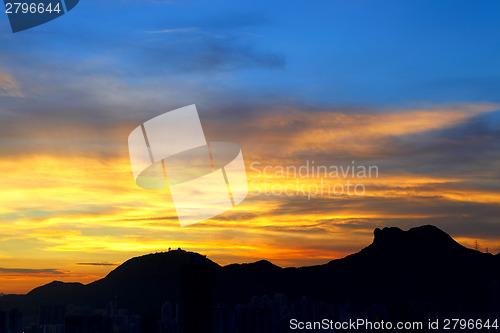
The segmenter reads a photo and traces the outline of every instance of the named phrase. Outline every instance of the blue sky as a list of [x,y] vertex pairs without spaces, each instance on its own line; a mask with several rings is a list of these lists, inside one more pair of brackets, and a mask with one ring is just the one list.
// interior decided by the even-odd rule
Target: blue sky
[[500,23],[497,16],[500,4],[492,0],[474,4],[464,1],[321,1],[313,3],[300,1],[255,1],[246,3],[222,1],[99,1],[83,0],[74,11],[45,25],[14,35],[9,31],[6,16],[0,21],[2,69],[12,74],[20,73],[30,77],[41,67],[47,70],[44,74],[71,80],[77,75],[109,75],[133,84],[142,80],[165,82],[184,85],[189,89],[206,86],[213,93],[246,100],[267,100],[321,106],[336,104],[384,106],[483,101],[499,101]]

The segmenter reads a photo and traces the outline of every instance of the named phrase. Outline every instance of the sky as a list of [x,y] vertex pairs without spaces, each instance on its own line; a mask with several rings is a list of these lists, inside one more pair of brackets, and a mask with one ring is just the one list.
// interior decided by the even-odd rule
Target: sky
[[[396,226],[404,229],[427,224],[436,225],[468,248],[478,242],[481,251],[500,252],[500,42],[499,2],[472,3],[467,1],[241,1],[82,0],[70,13],[36,28],[13,34],[5,14],[0,19],[0,293],[23,293],[53,280],[88,283],[104,276],[117,265],[134,256],[176,248],[199,252],[221,264],[267,259],[283,267],[320,264],[358,251],[372,242],[374,227]],[[162,113],[196,103],[207,141],[230,141],[242,147],[251,193],[244,202],[232,210],[204,222],[181,228],[168,190],[145,190],[134,184],[127,146],[128,134],[141,123]],[[378,173],[370,177],[318,175],[302,177],[278,171],[313,163],[317,166],[335,167],[376,166]],[[318,184],[345,185],[347,181],[364,186],[363,195],[340,193],[278,193],[278,188],[316,188]]]

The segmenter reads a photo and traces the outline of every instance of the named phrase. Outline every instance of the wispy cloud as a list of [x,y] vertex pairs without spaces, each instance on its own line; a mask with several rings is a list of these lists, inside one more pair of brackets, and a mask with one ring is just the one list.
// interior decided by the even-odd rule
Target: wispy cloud
[[[362,109],[345,111],[336,107],[323,111],[312,111],[305,109],[265,112],[242,112],[227,115],[228,120],[221,122],[215,117],[209,120],[211,126],[206,127],[207,135],[222,140],[235,139],[246,148],[247,155],[253,152],[261,158],[265,157],[267,161],[302,162],[307,159],[318,161],[324,159],[331,160],[333,155],[336,160],[364,159],[400,157],[409,153],[415,153],[410,146],[404,147],[401,142],[410,143],[418,147],[422,142],[435,143],[432,139],[432,133],[456,128],[480,116],[500,110],[500,105],[492,103],[466,103],[458,105],[436,105],[423,109],[402,108],[379,111]],[[422,136],[416,142],[406,139],[418,135]]]
[[1,71],[0,72],[0,96],[9,97],[22,97],[23,95],[20,82],[14,77],[13,76],[8,74]]
[[186,33],[197,32],[197,28],[193,27],[186,27],[188,28],[183,28],[167,29],[163,30],[147,31],[145,32],[154,34],[165,33],[169,34],[172,33]]
[[63,275],[66,273],[65,272],[55,269],[36,269],[14,268],[1,268],[0,266],[0,273],[1,273],[6,276],[58,276]]
[[215,34],[201,29],[196,27],[187,27],[183,28],[175,28],[171,29],[159,30],[146,31],[146,33],[153,34],[197,34],[204,35],[216,38],[223,38],[224,36],[219,34]]
[[84,266],[116,266],[119,264],[105,262],[99,263],[100,262],[93,263],[95,262],[84,262],[82,263],[77,263],[77,265]]

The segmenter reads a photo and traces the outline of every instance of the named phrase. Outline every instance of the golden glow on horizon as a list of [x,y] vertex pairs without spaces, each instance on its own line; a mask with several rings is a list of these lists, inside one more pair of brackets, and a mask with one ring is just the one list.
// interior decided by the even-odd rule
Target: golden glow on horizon
[[[113,267],[98,264],[104,262],[120,263],[133,256],[180,247],[205,254],[220,264],[268,259],[277,264],[289,266],[323,263],[359,250],[371,242],[373,228],[387,221],[409,221],[416,226],[430,220],[453,216],[454,212],[444,213],[414,207],[432,206],[436,200],[454,203],[497,204],[500,200],[500,193],[486,189],[464,186],[467,179],[455,176],[442,177],[404,172],[386,173],[381,169],[378,178],[323,178],[324,184],[332,186],[347,181],[362,182],[367,189],[363,197],[328,194],[309,198],[297,191],[297,187],[317,185],[321,179],[314,177],[296,179],[292,177],[257,174],[250,169],[250,162],[258,161],[265,165],[299,165],[303,162],[295,155],[305,151],[321,154],[328,146],[338,151],[365,152],[370,156],[386,150],[383,138],[449,127],[475,115],[492,109],[491,105],[469,105],[456,110],[446,109],[441,112],[419,111],[385,115],[310,114],[305,113],[275,116],[257,121],[256,126],[268,126],[271,134],[264,138],[287,158],[280,159],[266,149],[248,150],[247,167],[251,193],[288,187],[294,195],[280,194],[251,196],[236,208],[216,218],[181,229],[171,199],[166,190],[144,190],[134,184],[128,156],[124,154],[114,158],[66,156],[62,154],[15,155],[1,157],[2,186],[0,196],[0,293],[23,293],[38,285],[55,280],[89,282],[107,274]],[[309,125],[286,143],[275,126],[287,126],[297,116]],[[500,239],[479,240],[493,252],[500,246]],[[473,244],[473,238],[460,237],[464,245]],[[399,209],[402,201],[412,209]],[[41,270],[28,273],[22,270],[28,268]],[[76,265],[83,262],[97,265]]]

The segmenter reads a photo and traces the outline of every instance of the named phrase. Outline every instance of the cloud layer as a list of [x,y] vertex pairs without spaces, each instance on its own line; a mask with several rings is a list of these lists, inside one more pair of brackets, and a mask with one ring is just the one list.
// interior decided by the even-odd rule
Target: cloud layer
[[[498,4],[492,2],[474,6],[452,2],[421,1],[415,4],[397,1],[384,4],[328,2],[313,6],[306,2],[292,2],[286,6],[268,1],[238,2],[106,1],[89,0],[63,18],[21,34],[11,34],[6,21],[0,22],[0,169],[2,173],[0,192],[0,226],[1,292],[25,292],[52,279],[89,282],[107,274],[113,266],[135,255],[179,247],[207,254],[221,264],[266,259],[285,266],[321,263],[359,250],[371,241],[373,228],[392,225],[404,228],[425,224],[437,225],[469,247],[478,239],[483,250],[498,252],[500,241],[498,222],[500,195],[500,141],[498,19]],[[127,137],[131,130],[154,116],[193,103],[197,105],[208,141],[229,141],[241,145],[253,191],[259,190],[238,207],[215,218],[188,228],[180,228],[168,191],[146,191],[134,185],[128,157]],[[327,166],[377,165],[378,178],[318,177],[266,176],[249,168],[256,161],[260,167],[301,166],[308,161]],[[264,194],[267,189],[315,187],[322,181],[330,187],[350,181],[367,187],[363,196],[350,195]]]

